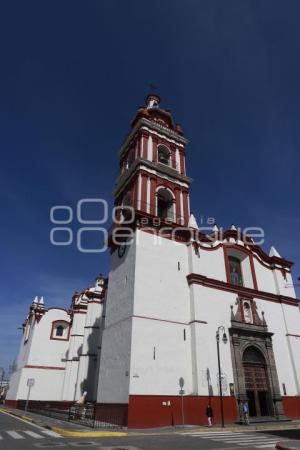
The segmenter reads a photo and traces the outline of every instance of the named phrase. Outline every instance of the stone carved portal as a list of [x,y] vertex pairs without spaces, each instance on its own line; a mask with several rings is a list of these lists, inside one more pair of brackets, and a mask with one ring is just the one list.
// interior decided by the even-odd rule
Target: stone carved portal
[[[276,366],[274,357],[272,341],[273,333],[269,332],[263,313],[261,318],[258,313],[256,305],[253,299],[246,299],[238,298],[236,304],[237,306],[235,314],[233,305],[231,308],[231,327],[229,330],[232,360],[238,413],[241,419],[242,413],[242,402],[248,402],[250,419],[269,416],[276,417],[277,419],[284,418],[283,409]],[[249,307],[251,307],[251,320],[249,320]]]

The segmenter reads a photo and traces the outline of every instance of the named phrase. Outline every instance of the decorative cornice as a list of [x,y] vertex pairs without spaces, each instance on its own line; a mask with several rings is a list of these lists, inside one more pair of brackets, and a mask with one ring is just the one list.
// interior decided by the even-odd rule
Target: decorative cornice
[[[201,231],[197,232],[198,244],[200,249],[208,251],[212,251],[216,250],[222,246],[226,246],[228,248],[235,248],[246,253],[254,255],[261,264],[265,263],[269,264],[271,269],[281,269],[282,267],[290,269],[293,265],[293,262],[281,257],[274,256],[270,256],[258,245],[253,243],[252,239],[241,231],[235,230],[226,230],[221,233],[220,232],[210,235],[204,235]],[[244,241],[245,246],[242,246],[229,241],[232,237],[235,241],[240,240]],[[205,247],[199,243],[206,243],[212,245],[209,247]],[[214,246],[213,245],[215,241],[222,241]]]
[[205,286],[210,288],[222,290],[229,292],[234,293],[242,297],[242,296],[246,295],[261,299],[278,303],[283,303],[298,307],[299,300],[295,298],[281,295],[277,295],[272,293],[245,287],[232,285],[226,282],[210,278],[199,274],[192,273],[187,276],[187,280],[189,285],[193,284],[197,284]]
[[122,154],[126,149],[129,143],[133,138],[140,128],[144,125],[153,129],[154,130],[163,134],[171,139],[174,139],[181,143],[181,144],[186,145],[188,142],[188,140],[182,136],[180,136],[177,132],[170,129],[150,120],[143,118],[141,118],[136,124],[132,130],[130,131],[121,147],[119,151],[119,155],[121,156]]
[[47,366],[31,365],[25,365],[24,368],[38,369],[51,370],[65,370],[65,368],[63,367]]
[[237,333],[235,334],[240,334],[255,335],[253,334],[263,335],[271,337],[274,333],[269,332],[267,326],[263,325],[250,324],[243,322],[243,323],[235,321],[231,321],[231,326],[228,331],[232,334]]
[[[93,298],[101,300],[105,297],[105,290],[104,288],[102,292],[98,292],[86,290],[85,293],[85,294],[88,298],[89,299],[93,299]],[[103,302],[99,302],[97,303],[101,303]],[[91,303],[91,302],[92,301],[88,302]]]
[[[113,195],[116,197],[123,186],[129,181],[139,168],[140,166],[144,166],[149,169],[157,171],[159,177],[159,173],[166,175],[189,185],[194,181],[190,177],[181,174],[176,170],[168,166],[164,165],[160,163],[149,161],[140,157],[133,162],[130,168],[123,172],[119,178],[117,183],[113,190]],[[155,174],[148,174],[151,175],[155,176]]]
[[[239,230],[226,230],[223,234],[223,239],[227,239],[234,238],[235,240],[240,239],[247,245],[250,246],[250,249],[246,247],[244,251],[248,251],[250,253],[255,253],[264,261],[272,265],[278,264],[280,266],[288,267],[289,269],[293,266],[293,262],[280,257],[267,255],[261,247],[253,243],[252,239],[248,236]],[[232,244],[233,247],[236,244]],[[230,247],[230,244],[227,245]]]

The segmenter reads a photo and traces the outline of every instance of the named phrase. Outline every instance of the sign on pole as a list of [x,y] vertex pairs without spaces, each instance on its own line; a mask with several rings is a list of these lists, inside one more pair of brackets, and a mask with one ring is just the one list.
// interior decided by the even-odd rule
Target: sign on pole
[[184,412],[183,397],[185,392],[183,388],[184,386],[184,378],[180,377],[179,382],[179,384],[180,388],[179,393],[181,396],[182,402],[181,400],[182,410],[182,424],[184,427]]
[[35,383],[35,379],[33,378],[28,378],[27,380],[28,392],[26,402],[25,409],[25,413],[27,412],[28,408],[29,401],[31,388],[33,387]]
[[33,387],[35,382],[35,379],[33,378],[28,378],[27,381],[27,386],[29,387]]

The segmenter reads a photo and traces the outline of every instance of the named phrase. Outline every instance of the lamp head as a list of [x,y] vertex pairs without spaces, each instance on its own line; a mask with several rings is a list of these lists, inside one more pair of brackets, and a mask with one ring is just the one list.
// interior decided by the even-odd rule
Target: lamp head
[[228,341],[228,339],[226,333],[224,331],[222,340],[225,345]]

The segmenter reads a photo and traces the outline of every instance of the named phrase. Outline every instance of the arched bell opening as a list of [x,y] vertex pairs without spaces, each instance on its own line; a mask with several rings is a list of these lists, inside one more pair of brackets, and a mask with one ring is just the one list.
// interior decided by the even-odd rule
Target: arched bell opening
[[170,164],[170,153],[169,149],[165,146],[163,145],[159,145],[158,148],[158,162],[169,166]]
[[167,219],[174,221],[174,216],[175,218],[174,212],[175,206],[173,194],[172,195],[171,191],[165,188],[160,188],[157,192],[157,216],[164,220]]
[[131,192],[127,192],[124,197],[122,201],[122,216],[123,220],[128,220],[132,217],[133,217],[132,207]]

